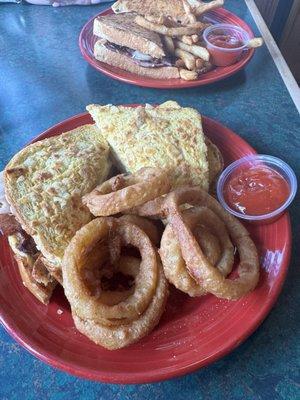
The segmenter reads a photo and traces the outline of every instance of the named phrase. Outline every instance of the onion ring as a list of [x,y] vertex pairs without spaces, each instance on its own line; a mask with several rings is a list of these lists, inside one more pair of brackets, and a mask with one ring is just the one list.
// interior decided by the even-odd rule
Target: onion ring
[[[217,267],[224,276],[228,275],[232,269],[234,261],[234,249],[223,223],[210,209],[202,207],[197,207],[182,211],[182,213],[185,223],[193,233],[196,240],[209,262],[213,265]],[[161,241],[161,246],[159,251],[162,261],[165,274],[168,280],[178,289],[188,294],[193,297],[205,294],[203,287],[192,278],[189,273],[182,255],[180,246],[172,227],[168,224],[163,234]],[[203,225],[208,230],[203,230]],[[218,244],[213,244],[216,239]]]
[[[237,299],[254,289],[258,282],[259,278],[259,264],[257,250],[255,245],[251,239],[248,232],[239,221],[226,211],[222,207],[214,198],[199,188],[180,188],[169,194],[165,201],[164,210],[168,216],[168,220],[179,241],[183,258],[190,274],[206,291],[213,294],[218,297],[233,300]],[[239,277],[233,280],[225,278],[205,257],[190,228],[186,225],[179,206],[186,203],[194,206],[200,205],[209,207],[224,223],[233,242],[239,251],[240,262],[237,270]]]
[[157,197],[169,192],[172,186],[172,181],[168,176],[168,170],[157,168],[141,168],[136,174],[127,176],[123,174],[119,175],[108,180],[97,187],[93,191],[82,198],[83,202],[95,216],[110,216],[127,210],[140,205]]
[[207,148],[207,158],[209,166],[209,192],[212,194],[216,193],[215,192],[217,179],[220,174],[224,168],[224,161],[221,153],[217,146],[211,142],[211,140],[207,137],[205,137],[205,141]]
[[108,243],[109,257],[112,266],[116,265],[121,255],[121,246],[122,248],[121,238],[118,234],[110,239]]
[[145,218],[140,217],[140,216],[129,214],[121,216],[120,220],[126,221],[130,223],[134,224],[141,228],[147,235],[155,246],[159,246],[160,240],[160,235],[158,229],[153,222]]
[[216,236],[211,233],[208,229],[203,226],[197,226],[194,231],[194,235],[205,255],[211,263],[211,264],[216,265],[220,259],[221,257],[221,248],[219,240]]
[[76,328],[94,342],[110,350],[113,350],[122,348],[137,341],[151,332],[156,325],[157,325],[164,310],[168,295],[168,283],[164,275],[161,265],[158,263],[158,275],[156,291],[147,309],[140,317],[128,324],[115,327],[107,327],[93,321],[95,320],[83,319],[76,315],[72,309],[72,314]]
[[[113,218],[97,218],[81,228],[75,235],[68,246],[65,252],[62,265],[65,294],[75,313],[80,317],[84,319],[92,319],[100,322],[104,319],[121,319],[125,318],[132,319],[136,318],[143,313],[148,306],[155,290],[157,278],[157,254],[148,236],[137,226],[133,224]],[[140,269],[135,280],[135,289],[133,294],[124,301],[112,306],[102,303],[97,297],[92,295],[82,276],[84,267],[89,254],[102,243],[110,239],[113,235],[120,235],[122,242],[122,246],[132,245],[140,251],[141,257],[141,262]],[[99,267],[103,267],[106,258],[101,257]]]
[[167,196],[161,196],[149,201],[142,205],[133,208],[129,210],[129,214],[134,214],[143,217],[147,217],[155,219],[163,219],[167,216],[166,215],[164,208],[166,197]]

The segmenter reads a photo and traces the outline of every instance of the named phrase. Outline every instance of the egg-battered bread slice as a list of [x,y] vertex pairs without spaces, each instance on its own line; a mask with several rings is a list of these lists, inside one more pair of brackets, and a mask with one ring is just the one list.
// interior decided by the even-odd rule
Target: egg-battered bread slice
[[61,260],[66,246],[79,228],[91,220],[91,215],[89,211],[82,203],[81,199],[83,195],[89,192],[106,179],[111,165],[108,160],[109,147],[94,125],[86,125],[66,133],[29,145],[14,156],[5,169],[4,175],[5,189],[7,200],[11,206],[16,218],[26,232],[32,237],[48,263],[59,269]]
[[141,167],[169,167],[173,170],[174,186],[183,185],[199,185],[208,191],[209,179],[207,155],[207,148],[205,143],[200,114],[195,109],[182,107],[174,101],[168,101],[156,107],[148,105],[135,108],[109,105],[104,106],[92,104],[87,107],[102,135],[108,141],[114,156],[122,170],[135,174]]
[[[78,166],[88,164],[93,169],[94,161],[100,164],[99,168],[107,163],[108,146],[105,140],[99,136],[99,132],[95,125],[84,125],[73,130],[54,137],[48,138],[32,144],[24,148],[13,157],[5,169],[5,178],[6,195],[14,200],[21,197],[29,192],[33,186],[39,183],[50,184],[57,181],[58,176],[71,171]],[[91,154],[94,159],[91,158]]]

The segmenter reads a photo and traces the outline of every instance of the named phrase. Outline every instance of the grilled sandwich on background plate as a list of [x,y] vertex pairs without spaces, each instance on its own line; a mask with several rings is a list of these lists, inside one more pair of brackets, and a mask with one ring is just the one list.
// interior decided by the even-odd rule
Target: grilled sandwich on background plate
[[[117,0],[112,6],[112,8],[115,13],[127,13],[133,12],[137,14],[145,16],[149,15],[170,17],[175,21],[181,22],[187,20],[187,7],[184,7],[184,0]],[[222,0],[213,0],[207,3],[196,0],[186,0],[186,1],[190,7],[191,11],[194,15],[200,15],[204,12],[222,6],[225,2]]]
[[108,160],[109,149],[107,144],[94,125],[86,125],[63,134],[34,143],[26,147],[14,156],[4,170],[4,182],[6,199],[10,207],[10,211],[21,226],[9,236],[9,242],[17,260],[24,285],[42,302],[47,303],[54,287],[53,280],[61,282],[61,263],[65,248],[77,230],[90,221],[92,217],[87,208],[83,206],[81,199],[83,195],[89,193],[93,188],[106,179],[111,165]]
[[94,45],[94,55],[96,59],[112,66],[123,69],[135,74],[160,79],[164,79],[179,78],[179,71],[177,67],[173,66],[173,61],[166,53],[159,34],[143,28],[138,25],[134,22],[136,15],[128,13],[122,14],[99,16],[94,20],[93,34],[99,38]]

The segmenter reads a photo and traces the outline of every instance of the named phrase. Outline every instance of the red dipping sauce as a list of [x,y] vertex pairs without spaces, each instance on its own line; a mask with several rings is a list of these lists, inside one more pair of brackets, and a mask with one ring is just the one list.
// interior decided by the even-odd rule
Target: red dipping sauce
[[223,190],[225,200],[231,208],[243,214],[256,216],[259,215],[264,215],[273,212],[285,203],[290,193],[290,189],[289,185],[282,175],[273,169],[264,165],[255,165],[245,169],[240,169],[233,173],[231,177],[225,183]]
[[203,37],[206,43],[206,47],[210,54],[212,64],[219,66],[226,66],[231,65],[238,61],[243,51],[250,39],[248,33],[240,27],[228,24],[217,24],[206,28],[203,34]]
[[243,42],[239,39],[230,35],[220,34],[215,34],[213,33],[208,36],[208,41],[215,46],[223,48],[234,49],[238,48],[243,46]]

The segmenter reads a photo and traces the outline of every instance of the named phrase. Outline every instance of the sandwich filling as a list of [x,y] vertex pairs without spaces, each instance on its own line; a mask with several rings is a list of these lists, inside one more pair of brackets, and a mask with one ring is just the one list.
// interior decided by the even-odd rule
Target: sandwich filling
[[37,249],[34,241],[32,237],[28,235],[25,231],[21,230],[21,231],[14,234],[18,235],[18,242],[16,246],[17,250],[29,256],[34,256],[39,253]]
[[155,58],[147,54],[142,53],[138,51],[125,46],[121,46],[111,42],[107,41],[103,41],[103,46],[109,50],[126,56],[131,58],[133,62],[134,62],[141,67],[148,68],[158,68],[163,67],[174,66],[176,61],[171,58],[167,56],[160,58]]

